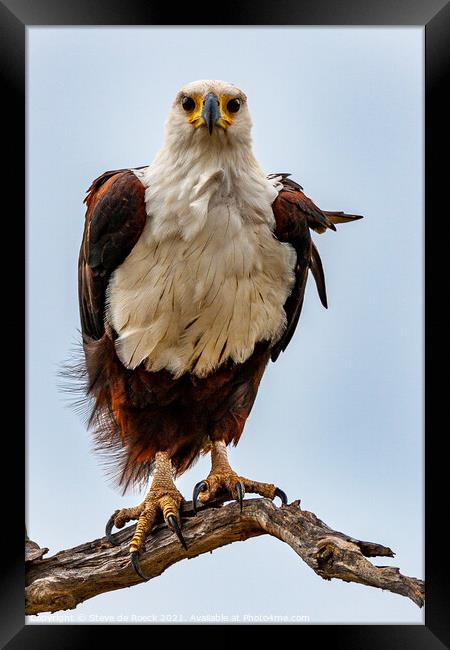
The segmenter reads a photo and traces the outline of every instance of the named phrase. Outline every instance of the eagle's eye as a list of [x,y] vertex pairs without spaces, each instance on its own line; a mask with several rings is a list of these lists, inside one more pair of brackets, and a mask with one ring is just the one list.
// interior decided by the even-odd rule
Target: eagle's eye
[[185,111],[192,111],[195,107],[195,102],[191,97],[185,96],[184,95],[181,102],[182,106]]
[[234,98],[229,101],[227,105],[227,108],[229,112],[234,113],[238,112],[240,108],[241,103],[239,99],[238,98]]

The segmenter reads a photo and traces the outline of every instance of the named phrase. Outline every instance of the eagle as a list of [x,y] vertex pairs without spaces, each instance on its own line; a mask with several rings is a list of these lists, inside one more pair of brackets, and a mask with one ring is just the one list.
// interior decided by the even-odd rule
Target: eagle
[[90,403],[89,423],[97,449],[106,454],[116,481],[123,489],[152,481],[148,493],[138,506],[116,510],[105,527],[109,542],[116,543],[111,531],[137,519],[130,547],[130,562],[142,580],[147,580],[138,560],[149,534],[160,516],[186,549],[180,510],[184,498],[173,482],[203,454],[211,454],[211,469],[207,477],[193,487],[193,508],[217,498],[238,500],[241,510],[246,492],[287,503],[287,496],[278,486],[237,475],[228,462],[227,445],[238,443],[256,397],[260,381],[270,360],[274,363],[290,342],[299,321],[309,272],[313,276],[323,307],[328,307],[322,262],[310,232],[323,233],[339,224],[358,220],[362,216],[319,209],[287,172],[266,175],[252,152],[250,113],[246,94],[232,83],[215,80],[190,82],[177,93],[167,119],[163,146],[149,166],[107,171],[94,180],[87,191],[85,223],[78,264],[78,283],[86,398]]

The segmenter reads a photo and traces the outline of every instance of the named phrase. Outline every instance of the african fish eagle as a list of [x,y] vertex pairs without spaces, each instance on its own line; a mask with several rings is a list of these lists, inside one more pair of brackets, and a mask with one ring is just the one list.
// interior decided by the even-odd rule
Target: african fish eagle
[[292,339],[301,312],[308,272],[312,273],[322,305],[327,306],[324,276],[320,257],[309,230],[320,233],[361,216],[320,210],[303,192],[301,187],[284,173],[266,175],[252,153],[250,114],[246,94],[232,83],[206,80],[189,83],[177,93],[167,120],[164,144],[150,166],[105,172],[91,183],[86,199],[87,209],[79,262],[79,299],[87,395],[91,400],[90,422],[98,448],[107,452],[118,483],[124,488],[153,478],[147,497],[138,506],[115,511],[106,526],[106,535],[113,544],[112,527],[138,520],[130,546],[131,563],[144,580],[138,557],[157,518],[160,514],[186,548],[179,508],[184,500],[173,480],[188,469],[200,454],[211,453],[211,470],[208,476],[194,487],[193,506],[221,496],[239,500],[241,509],[245,492],[287,502],[286,494],[275,485],[252,480],[234,473],[227,459],[227,445],[238,443],[269,360],[275,361]]

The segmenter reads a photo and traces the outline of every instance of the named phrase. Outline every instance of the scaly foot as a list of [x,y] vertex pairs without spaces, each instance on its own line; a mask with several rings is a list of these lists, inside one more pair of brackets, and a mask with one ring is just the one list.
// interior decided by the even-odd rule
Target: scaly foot
[[246,492],[257,494],[267,498],[273,499],[277,496],[280,498],[283,504],[287,504],[287,496],[282,490],[272,484],[257,482],[238,475],[230,466],[228,461],[225,442],[221,441],[213,441],[211,451],[212,467],[208,477],[195,485],[193,493],[193,507],[196,512],[197,501],[205,503],[217,496],[229,495],[240,503],[240,507],[241,513],[243,508],[243,500]]
[[120,529],[131,520],[137,520],[136,530],[130,543],[130,556],[131,562],[137,574],[144,580],[150,579],[140,570],[139,555],[144,548],[146,538],[153,526],[159,511],[161,511],[165,522],[175,533],[183,547],[187,550],[187,546],[181,531],[180,506],[184,498],[173,483],[171,462],[166,452],[158,452],[155,456],[155,469],[153,482],[147,495],[142,503],[135,507],[118,510],[111,516],[107,523],[105,532],[107,539],[114,545],[118,545],[111,535],[113,525]]

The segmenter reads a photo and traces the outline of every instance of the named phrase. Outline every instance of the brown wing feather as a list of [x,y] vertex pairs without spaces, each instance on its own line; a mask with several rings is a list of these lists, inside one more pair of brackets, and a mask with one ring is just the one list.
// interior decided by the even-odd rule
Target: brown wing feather
[[145,188],[133,172],[126,170],[105,172],[92,183],[85,200],[87,208],[84,232],[79,257],[79,301],[81,325],[83,335],[95,339],[100,339],[104,332],[105,292],[112,273],[125,259],[131,251],[141,234],[146,221],[145,200]]
[[299,184],[288,178],[289,174],[270,174],[270,180],[278,176],[283,187],[273,204],[273,212],[276,224],[274,234],[281,241],[290,243],[295,249],[297,256],[297,261],[295,269],[295,284],[284,306],[287,318],[287,327],[281,339],[276,343],[271,352],[271,357],[274,362],[281,352],[285,350],[291,339],[298,323],[302,308],[308,273],[308,269],[312,272],[322,305],[327,308],[327,299],[324,272],[319,253],[311,239],[310,228],[318,233],[324,233],[327,229],[336,230],[335,223],[344,223],[361,219],[362,216],[337,212],[323,211],[315,205],[313,201],[303,193],[302,188]]

